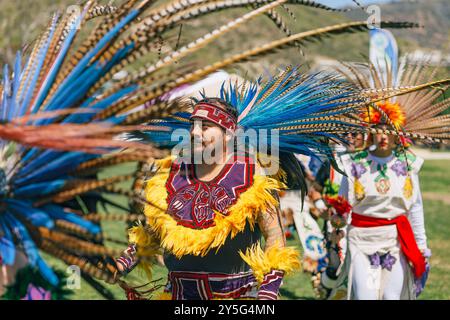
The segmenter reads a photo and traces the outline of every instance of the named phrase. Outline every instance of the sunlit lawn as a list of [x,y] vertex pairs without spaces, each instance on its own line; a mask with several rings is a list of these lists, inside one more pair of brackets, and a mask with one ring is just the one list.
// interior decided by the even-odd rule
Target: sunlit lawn
[[[432,268],[426,289],[420,299],[450,299],[450,215],[450,208],[449,201],[429,200],[425,198],[424,203],[427,235],[429,245],[433,253],[431,261]],[[425,162],[421,175],[421,188],[424,193],[432,193],[441,195],[438,199],[450,198],[450,164],[445,161],[431,160]],[[285,279],[281,292],[283,299],[315,299],[310,282],[310,275],[302,273],[298,273]],[[80,289],[74,290],[71,299],[102,299],[102,297],[86,283],[82,281]],[[105,234],[119,238],[126,239],[126,227],[125,223],[103,223]],[[127,277],[127,281],[136,285],[148,282],[144,274],[136,270]],[[159,266],[155,266],[153,279],[162,279],[161,283],[165,282],[167,275],[166,268]],[[125,299],[123,291],[119,286],[105,285],[111,290],[117,299]],[[67,266],[50,258],[51,264],[63,270]],[[289,241],[289,245],[299,246],[298,237]],[[121,167],[120,172],[126,172],[129,168]],[[125,199],[120,199],[121,203],[125,203]],[[117,245],[111,243],[110,246],[117,247]]]

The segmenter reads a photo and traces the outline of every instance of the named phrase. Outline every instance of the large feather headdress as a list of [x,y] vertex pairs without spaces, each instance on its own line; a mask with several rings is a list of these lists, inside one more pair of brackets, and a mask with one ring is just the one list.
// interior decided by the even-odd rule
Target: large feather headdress
[[[255,151],[260,145],[260,135],[276,133],[279,144],[279,151],[283,153],[295,153],[315,157],[321,154],[333,159],[332,151],[327,143],[332,140],[346,143],[345,133],[364,130],[364,127],[348,118],[347,114],[353,112],[366,103],[365,99],[358,96],[359,91],[351,84],[335,76],[322,72],[312,74],[301,71],[299,67],[288,67],[279,74],[268,79],[259,78],[255,81],[245,81],[241,83],[229,81],[223,83],[217,95],[229,105],[236,109],[238,117],[237,126],[244,131],[249,130],[254,130],[258,139]],[[145,134],[150,141],[155,141],[162,146],[172,146],[176,143],[171,138],[171,133],[177,129],[190,129],[190,112],[183,112],[164,119],[150,121],[149,125],[171,127],[171,131],[163,132],[152,131]]]
[[[350,22],[294,34],[290,32],[274,10],[280,4],[300,5],[329,10],[333,9],[310,1],[296,0],[231,0],[217,1],[195,0],[175,0],[154,8],[152,0],[127,0],[116,6],[100,6],[95,0],[87,0],[78,11],[54,16],[27,54],[18,53],[12,71],[5,65],[0,92],[0,251],[3,263],[13,264],[17,248],[22,248],[32,266],[37,268],[52,285],[58,282],[56,275],[40,255],[39,249],[59,258],[69,265],[79,265],[84,277],[106,297],[112,297],[93,277],[112,282],[112,270],[103,268],[117,253],[104,245],[103,240],[108,238],[96,222],[103,220],[135,221],[138,216],[124,215],[98,215],[97,204],[112,203],[116,209],[129,209],[103,196],[104,192],[139,199],[137,193],[118,187],[118,183],[139,177],[140,172],[111,176],[101,179],[97,175],[101,170],[114,165],[131,161],[148,162],[163,155],[157,148],[116,140],[116,135],[121,132],[151,129],[135,126],[153,119],[163,119],[157,128],[164,137],[163,127],[171,128],[180,119],[185,107],[180,101],[167,101],[162,98],[177,87],[194,82],[218,70],[295,45],[302,41],[314,41],[328,36],[368,30],[366,21]],[[318,136],[340,138],[339,133],[350,126],[336,117],[345,109],[339,98],[329,100],[331,91],[310,77],[302,77],[293,69],[263,85],[252,84],[260,89],[257,101],[242,120],[244,126],[278,127],[283,133],[283,146],[290,151],[306,151],[306,146],[320,150],[325,150]],[[209,65],[187,63],[182,60],[260,14],[268,15],[288,36],[227,57]],[[131,72],[125,77],[108,86],[117,72],[127,69],[136,61],[161,50],[160,40],[181,25],[210,13],[252,5],[251,11],[183,46],[169,49],[150,63]],[[276,101],[283,101],[273,123],[266,123],[260,119],[261,112],[270,112]],[[413,23],[381,22],[384,27],[404,28],[415,27]],[[299,112],[298,122],[291,121],[281,114]],[[321,112],[312,112],[311,103],[322,105]],[[254,91],[243,90],[243,100],[249,98]],[[343,89],[342,100],[346,99],[347,87],[339,84],[339,89]],[[92,29],[88,27],[94,20],[101,20]],[[226,94],[232,99],[236,92],[231,89]],[[300,100],[293,95],[304,90]],[[140,106],[141,111],[126,113]],[[120,239],[110,237],[111,241],[121,243]],[[307,114],[311,111],[317,120]],[[330,129],[323,130],[325,122]],[[124,147],[132,149],[122,153]]]
[[371,124],[386,123],[398,134],[411,138],[429,141],[440,141],[450,139],[450,115],[441,114],[450,107],[450,99],[444,96],[450,83],[450,79],[435,80],[438,68],[427,67],[425,63],[410,65],[404,59],[397,74],[392,74],[392,67],[387,67],[387,73],[384,77],[372,63],[355,65],[343,64],[339,71],[348,80],[360,88],[371,103],[369,107],[364,109],[360,114],[363,119]]

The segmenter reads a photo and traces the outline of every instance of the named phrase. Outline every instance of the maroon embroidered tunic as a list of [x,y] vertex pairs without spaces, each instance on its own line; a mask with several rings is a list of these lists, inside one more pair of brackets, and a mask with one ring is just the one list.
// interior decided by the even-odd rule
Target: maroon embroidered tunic
[[249,158],[243,157],[238,157],[236,161],[227,163],[223,168],[217,177],[210,181],[206,182],[200,180],[196,177],[195,170],[195,166],[191,164],[179,163],[174,160],[169,177],[166,183],[168,194],[167,200],[168,204],[168,214],[178,221],[178,224],[195,229],[202,229],[210,227],[214,225],[214,218],[217,211],[227,216],[229,207],[235,204],[240,194],[245,191],[253,184],[254,164],[250,163]]
[[[172,293],[173,299],[196,299],[233,298],[254,296],[256,291],[257,283],[252,272],[237,252],[244,251],[261,239],[261,234],[257,226],[252,230],[248,225],[246,228],[232,239],[228,239],[219,250],[212,250],[205,256],[184,255],[180,260],[170,253],[165,253],[164,260],[169,272],[166,290]],[[237,202],[240,194],[253,185],[254,166],[247,157],[237,157],[225,165],[217,177],[207,182],[199,180],[196,176],[194,165],[182,163],[175,161],[172,165],[170,174],[166,184],[167,191],[168,213],[177,220],[178,224],[195,229],[204,229],[214,226],[214,219],[216,214],[230,215],[229,208]]]

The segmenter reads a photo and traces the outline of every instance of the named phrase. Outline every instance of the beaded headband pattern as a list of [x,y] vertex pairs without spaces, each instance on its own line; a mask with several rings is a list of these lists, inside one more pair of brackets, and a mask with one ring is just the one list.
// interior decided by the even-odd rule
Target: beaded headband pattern
[[192,114],[190,118],[198,118],[210,121],[218,125],[227,130],[235,131],[237,126],[237,119],[227,112],[226,111],[211,103],[201,102],[196,105]]

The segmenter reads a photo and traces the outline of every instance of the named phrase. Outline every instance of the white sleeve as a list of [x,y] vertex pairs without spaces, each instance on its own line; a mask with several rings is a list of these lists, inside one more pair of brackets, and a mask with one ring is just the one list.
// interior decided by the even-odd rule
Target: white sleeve
[[344,197],[348,202],[349,198],[349,187],[348,178],[345,176],[342,177],[342,178],[340,187],[338,195]]
[[417,174],[413,174],[412,180],[414,188],[417,188],[416,198],[410,210],[408,216],[418,247],[422,250],[427,248],[427,240],[425,230],[423,205],[422,198],[420,190],[419,179]]

